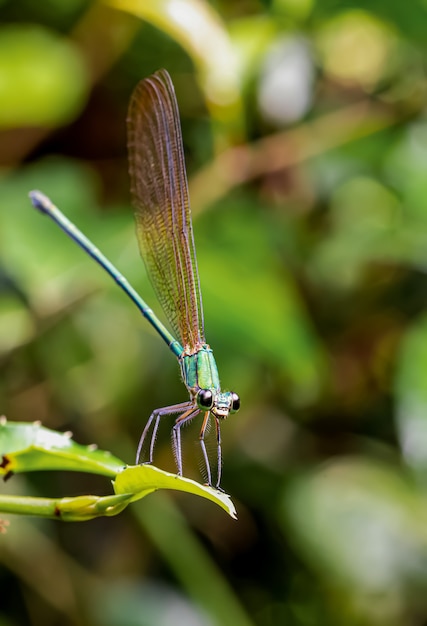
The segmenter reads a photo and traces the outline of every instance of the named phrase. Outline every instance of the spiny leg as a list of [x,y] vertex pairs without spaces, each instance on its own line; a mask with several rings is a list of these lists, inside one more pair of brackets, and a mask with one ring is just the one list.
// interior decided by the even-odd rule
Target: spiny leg
[[220,421],[218,417],[214,416],[215,420],[217,440],[217,477],[216,488],[222,491],[220,485],[222,470],[222,455],[221,440],[220,425]]
[[136,457],[136,464],[139,464],[143,445],[153,420],[155,420],[149,451],[149,458],[148,463],[152,465],[155,441],[159,424],[160,418],[164,416],[179,413],[182,411],[186,412],[187,411],[194,408],[194,402],[188,401],[186,402],[157,409],[153,411],[148,420],[139,441]]
[[184,413],[179,417],[178,417],[172,430],[173,442],[173,448],[179,476],[182,476],[183,473],[182,468],[182,460],[181,441],[180,430],[182,426],[192,420],[200,411],[200,409],[192,403],[191,408]]
[[151,438],[150,442],[149,453],[149,463],[152,464],[153,462],[154,448],[157,436],[158,429],[160,421],[161,415],[161,414],[157,413],[156,417]]
[[[138,444],[136,456],[136,465],[140,464],[139,463],[143,445],[147,434],[154,418],[156,414],[155,410],[150,416],[146,424]],[[150,444],[150,454],[148,463],[152,463],[152,447]],[[157,432],[157,427],[156,430]]]
[[209,419],[210,412],[206,410],[204,417],[199,437],[201,447],[206,468],[208,483],[209,486],[212,486],[212,482],[210,465],[205,443],[204,439]]

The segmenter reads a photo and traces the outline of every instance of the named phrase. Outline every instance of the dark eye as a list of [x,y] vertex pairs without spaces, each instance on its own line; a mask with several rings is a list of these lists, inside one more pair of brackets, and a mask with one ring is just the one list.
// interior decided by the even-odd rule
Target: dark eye
[[239,410],[240,406],[240,399],[238,395],[236,393],[232,392],[232,399],[231,410],[232,412],[236,412]]
[[213,406],[213,395],[212,391],[208,390],[203,390],[203,389],[198,392],[197,397],[197,403],[200,409],[211,409]]

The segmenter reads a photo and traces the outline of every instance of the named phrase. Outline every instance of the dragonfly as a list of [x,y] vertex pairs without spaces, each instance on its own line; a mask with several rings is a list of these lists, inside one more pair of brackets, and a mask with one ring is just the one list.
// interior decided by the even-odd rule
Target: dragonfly
[[197,417],[202,416],[199,438],[208,485],[213,486],[211,466],[205,440],[210,422],[214,421],[216,438],[216,488],[220,489],[222,467],[221,422],[240,409],[240,398],[234,391],[222,391],[213,351],[205,339],[202,298],[197,263],[190,207],[182,137],[178,107],[173,84],[168,72],[163,69],[140,81],[131,96],[127,121],[131,199],[135,214],[138,245],[154,290],[172,330],[172,334],[121,273],[81,231],[40,191],[29,192],[34,207],[49,217],[105,270],[130,298],[177,358],[183,382],[189,394],[189,400],[153,410],[142,433],[137,449],[136,464],[142,462],[141,455],[146,444],[148,451],[147,463],[153,464],[155,444],[160,422],[165,416],[176,415],[172,431],[172,445],[178,475],[183,475],[181,428]]

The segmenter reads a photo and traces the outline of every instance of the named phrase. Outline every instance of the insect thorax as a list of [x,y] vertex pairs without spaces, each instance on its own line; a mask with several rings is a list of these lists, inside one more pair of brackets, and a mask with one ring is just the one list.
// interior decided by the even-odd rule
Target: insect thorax
[[190,355],[184,354],[179,360],[183,381],[191,394],[195,395],[199,389],[208,389],[220,391],[220,386],[218,372],[214,356],[210,347],[205,343],[198,351]]

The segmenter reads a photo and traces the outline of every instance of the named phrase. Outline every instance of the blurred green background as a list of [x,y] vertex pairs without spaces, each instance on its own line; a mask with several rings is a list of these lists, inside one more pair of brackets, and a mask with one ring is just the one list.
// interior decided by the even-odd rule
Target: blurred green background
[[[0,541],[0,625],[187,626],[421,626],[427,623],[427,180],[426,60],[427,4],[424,0],[333,1],[329,0],[157,0],[49,0],[1,0],[0,5],[0,409],[11,421],[41,420],[49,428],[72,431],[77,442],[95,443],[132,463],[143,426],[152,409],[187,399],[174,357],[111,280],[62,233],[30,207],[28,191],[41,188],[100,247],[160,314],[138,253],[129,198],[125,133],[126,106],[136,82],[161,67],[169,69],[180,106],[204,304],[207,341],[214,347],[223,387],[240,393],[243,408],[223,425],[224,489],[234,497],[240,518],[237,523],[209,502],[184,494],[154,494],[117,517],[73,525],[14,517]],[[13,477],[1,492],[53,496],[111,492],[107,481],[77,474],[47,473]],[[185,473],[193,478],[200,477],[196,426],[184,432]],[[169,423],[162,423],[155,464],[173,470]]]

